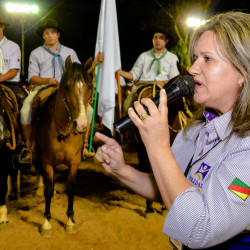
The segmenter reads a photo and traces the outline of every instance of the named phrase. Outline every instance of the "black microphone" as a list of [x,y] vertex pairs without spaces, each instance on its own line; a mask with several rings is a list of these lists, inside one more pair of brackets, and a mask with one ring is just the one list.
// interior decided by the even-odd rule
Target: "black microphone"
[[[187,96],[192,92],[193,92],[195,86],[195,82],[192,76],[190,75],[186,75],[182,76],[178,76],[174,78],[173,78],[163,87],[166,89],[167,97],[167,102],[168,104],[173,101],[185,96]],[[117,120],[114,124],[115,130],[121,134],[126,131],[134,125],[133,121],[129,118],[128,114]],[[158,95],[152,99],[152,100],[158,108],[159,102],[159,95]],[[143,106],[145,110],[149,115],[147,107],[144,104]]]

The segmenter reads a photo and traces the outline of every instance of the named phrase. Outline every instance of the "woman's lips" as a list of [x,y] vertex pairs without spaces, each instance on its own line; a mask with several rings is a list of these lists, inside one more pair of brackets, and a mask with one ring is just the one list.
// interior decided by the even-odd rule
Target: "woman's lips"
[[196,90],[202,87],[203,86],[202,83],[196,80],[195,81],[195,90]]

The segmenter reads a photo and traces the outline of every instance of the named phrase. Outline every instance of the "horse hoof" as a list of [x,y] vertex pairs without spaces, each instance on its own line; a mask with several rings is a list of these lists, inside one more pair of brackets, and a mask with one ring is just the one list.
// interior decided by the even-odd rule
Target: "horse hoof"
[[41,234],[41,236],[48,238],[51,237],[51,231],[52,227],[50,222],[46,217],[44,223],[42,226],[40,230]]
[[4,231],[5,225],[7,225],[8,221],[7,215],[8,211],[6,205],[2,205],[4,206],[0,206],[0,224],[2,227]]
[[41,229],[41,236],[45,238],[50,238],[51,236],[51,229]]
[[1,223],[0,226],[0,232],[2,232],[7,231],[9,226],[8,222],[3,222],[5,223]]
[[66,225],[65,230],[67,233],[72,234],[76,233],[77,232],[76,225]]

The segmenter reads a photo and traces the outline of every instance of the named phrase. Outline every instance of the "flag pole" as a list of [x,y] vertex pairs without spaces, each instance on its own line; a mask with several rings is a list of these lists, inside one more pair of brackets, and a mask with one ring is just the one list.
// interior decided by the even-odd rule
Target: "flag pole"
[[98,87],[99,78],[101,63],[99,60],[98,66],[98,70],[96,80],[95,92],[94,101],[93,113],[92,118],[91,131],[90,136],[89,149],[89,153],[91,152],[92,144],[94,129],[95,116],[97,103],[97,99]]

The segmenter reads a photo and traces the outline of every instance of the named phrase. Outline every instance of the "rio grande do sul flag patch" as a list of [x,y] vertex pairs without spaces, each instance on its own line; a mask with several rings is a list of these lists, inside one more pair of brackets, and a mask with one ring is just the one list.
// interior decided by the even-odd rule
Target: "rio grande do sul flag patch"
[[243,200],[245,201],[249,195],[250,193],[250,187],[243,182],[237,178],[236,177],[230,186],[229,185],[229,190],[230,190],[238,196]]

